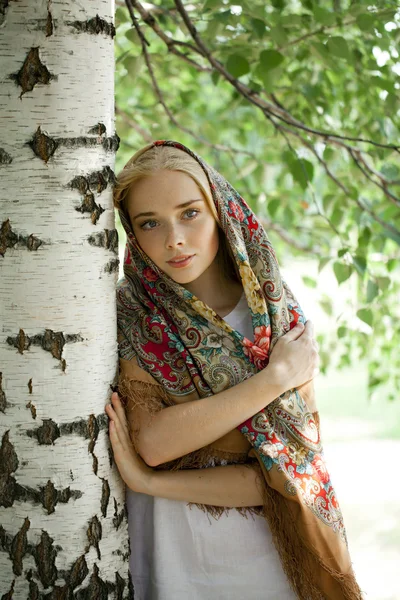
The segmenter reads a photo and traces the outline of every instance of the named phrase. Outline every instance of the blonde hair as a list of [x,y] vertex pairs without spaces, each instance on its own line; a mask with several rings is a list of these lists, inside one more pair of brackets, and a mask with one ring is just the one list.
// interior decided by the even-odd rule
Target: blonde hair
[[140,179],[152,176],[156,171],[163,170],[179,171],[187,174],[194,180],[200,189],[218,225],[219,247],[217,256],[222,276],[241,282],[240,274],[231,250],[221,226],[217,210],[214,203],[209,183],[206,174],[199,163],[185,151],[175,147],[167,146],[153,146],[149,144],[138,151],[134,154],[117,176],[113,195],[115,208],[122,210],[129,220],[126,208],[126,200],[133,184]]

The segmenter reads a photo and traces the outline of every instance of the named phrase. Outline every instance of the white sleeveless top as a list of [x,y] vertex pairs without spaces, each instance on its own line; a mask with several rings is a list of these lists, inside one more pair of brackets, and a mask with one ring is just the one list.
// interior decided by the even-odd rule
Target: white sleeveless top
[[[296,596],[290,587],[272,540],[270,530],[264,518],[256,515],[243,516],[234,509],[229,509],[216,520],[195,506],[189,507],[186,502],[154,497],[128,490],[127,495],[128,521],[131,551],[130,562],[131,577],[135,592],[135,600],[226,600],[295,600]],[[253,341],[252,323],[244,292],[239,303],[224,319],[233,327]]]

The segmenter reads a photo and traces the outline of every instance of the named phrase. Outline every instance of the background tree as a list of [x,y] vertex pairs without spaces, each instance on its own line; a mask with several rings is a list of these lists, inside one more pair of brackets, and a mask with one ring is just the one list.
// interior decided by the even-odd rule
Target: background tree
[[76,599],[95,600],[128,598],[128,546],[123,491],[120,480],[111,464],[104,407],[109,397],[117,366],[115,287],[118,262],[116,256],[117,240],[112,203],[113,166],[118,139],[114,132],[114,6],[112,0],[69,2],[57,0],[42,2],[1,0],[0,5],[0,180],[0,326],[0,597],[5,600]]
[[[400,357],[397,351],[400,335],[400,312],[399,307],[400,275],[398,267],[400,237],[399,72],[400,14],[397,1],[380,3],[327,1],[242,0],[232,4],[226,0],[141,2],[133,0],[120,1],[116,13],[116,96],[117,124],[122,143],[118,158],[117,171],[137,148],[152,139],[178,139],[194,148],[229,179],[259,215],[280,256],[306,256],[318,263],[318,270],[332,269],[339,284],[354,279],[358,301],[337,317],[337,336],[318,335],[323,373],[330,366],[333,349],[340,345],[339,368],[361,359],[368,359],[370,392],[384,383],[400,391]],[[320,302],[329,316],[335,313],[335,299],[328,289],[321,293]],[[304,275],[306,285],[317,287],[317,279]]]

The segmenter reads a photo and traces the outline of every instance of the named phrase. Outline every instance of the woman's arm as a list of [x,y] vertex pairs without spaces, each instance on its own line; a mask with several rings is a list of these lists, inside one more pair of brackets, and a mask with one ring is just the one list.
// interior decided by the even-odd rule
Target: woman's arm
[[149,495],[175,500],[226,507],[238,507],[257,506],[263,504],[262,495],[257,483],[258,467],[240,464],[197,469],[174,471],[153,471],[146,483],[140,491]]
[[128,427],[123,408],[117,394],[113,392],[112,399],[112,404],[107,405],[106,410],[110,420],[110,437],[115,461],[121,476],[128,487],[132,490],[150,495],[202,504],[211,504],[217,506],[235,507],[254,506],[262,504],[262,498],[257,486],[257,464],[246,466],[241,464],[189,470],[173,471],[156,471],[148,467],[134,449],[130,439]]
[[[248,379],[226,390],[209,397],[186,402],[169,407],[151,415],[142,408],[138,407],[129,412],[128,417],[131,430],[136,428],[140,431],[135,437],[135,443],[138,451],[148,465],[153,467],[177,458],[208,445],[231,431],[265,407],[286,390],[310,380],[313,376],[314,367],[318,364],[310,321],[303,330],[299,326],[282,336],[272,351],[268,366]],[[134,361],[121,360],[121,374],[132,379],[141,379],[135,372],[141,370]]]

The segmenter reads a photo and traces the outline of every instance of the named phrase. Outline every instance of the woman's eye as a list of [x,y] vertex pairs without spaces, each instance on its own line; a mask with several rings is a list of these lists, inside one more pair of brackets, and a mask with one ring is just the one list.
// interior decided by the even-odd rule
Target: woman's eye
[[155,221],[147,221],[143,223],[140,226],[140,228],[145,230],[148,229],[153,229],[153,227],[148,227],[148,228],[144,226],[147,226],[148,224],[155,223]]
[[185,211],[185,214],[190,213],[195,213],[194,217],[195,216],[200,212],[200,211],[196,209],[187,209],[189,210]]
[[[155,224],[157,224],[157,222],[153,220],[149,220],[144,222],[138,226],[143,230],[150,230],[155,228],[156,227],[150,225]],[[188,213],[192,213],[191,217],[190,214],[188,217],[190,220],[195,218],[196,216],[200,211],[201,210],[195,209],[189,209],[184,212],[185,215],[188,215]]]

